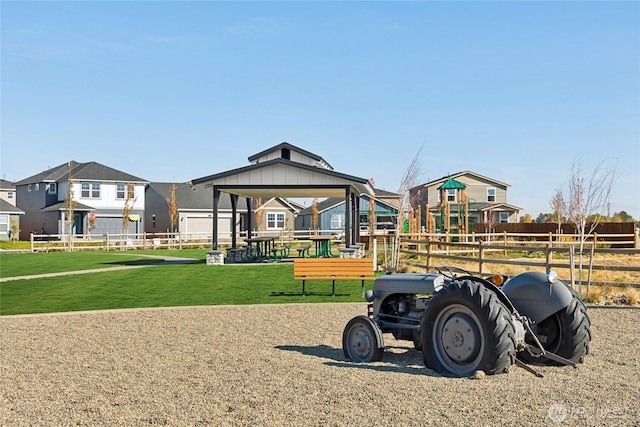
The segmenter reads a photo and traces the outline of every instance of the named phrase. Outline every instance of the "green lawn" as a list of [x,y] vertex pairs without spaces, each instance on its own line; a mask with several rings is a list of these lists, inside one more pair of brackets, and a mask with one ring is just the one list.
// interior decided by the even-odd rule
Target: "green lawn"
[[[360,281],[336,281],[336,297],[331,297],[331,282],[308,282],[306,286],[307,297],[301,296],[301,282],[293,280],[293,265],[289,264],[210,266],[205,265],[205,250],[131,252],[97,252],[4,254],[0,255],[0,274],[2,278],[43,273],[100,268],[122,265],[156,264],[150,267],[106,272],[12,281],[0,283],[0,315],[105,309],[199,305],[285,303],[302,302],[312,303],[331,302],[363,302]],[[194,264],[158,265],[157,261],[140,256],[146,253],[194,258],[199,261]],[[366,288],[371,289],[371,281],[365,283]]]

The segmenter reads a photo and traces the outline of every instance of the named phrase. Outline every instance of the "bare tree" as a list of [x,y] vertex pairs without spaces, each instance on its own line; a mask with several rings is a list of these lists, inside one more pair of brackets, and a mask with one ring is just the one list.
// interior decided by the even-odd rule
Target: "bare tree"
[[263,203],[262,198],[258,198],[256,201],[255,207],[255,211],[256,227],[259,232],[262,229],[264,220],[265,212],[263,208]]
[[130,215],[134,207],[137,197],[135,197],[135,186],[131,183],[126,183],[125,188],[125,198],[123,210],[122,225],[123,230],[123,234],[125,234],[125,237],[128,237],[129,221]]
[[172,234],[175,230],[175,224],[177,223],[178,215],[176,199],[176,186],[177,185],[173,184],[170,189],[170,196],[165,199],[168,204],[168,211]]
[[[593,233],[600,221],[601,213],[606,211],[613,188],[618,178],[617,167],[617,162],[610,166],[612,159],[605,159],[598,162],[591,173],[584,173],[581,160],[574,160],[570,172],[568,187],[566,193],[562,194],[562,204],[567,220],[575,226],[576,232],[579,236],[579,293],[582,292],[583,261],[584,245],[589,235]],[[587,222],[591,216],[592,222]]]
[[563,221],[563,214],[566,209],[566,205],[563,194],[562,190],[558,189],[551,200],[550,203],[553,213],[553,217],[555,218],[558,225],[557,233],[560,234],[561,230],[561,225]]
[[90,212],[87,219],[87,234],[90,234],[95,228],[95,223],[97,218],[94,212]]
[[421,164],[421,154],[423,147],[422,145],[405,171],[398,191],[399,197],[399,203],[398,214],[395,225],[395,232],[392,240],[391,257],[390,267],[392,271],[397,271],[399,266],[400,234],[403,232],[405,220],[407,217],[410,204],[409,194],[409,190],[415,186],[418,179],[422,173]]
[[69,171],[68,180],[68,189],[65,195],[65,223],[67,227],[67,246],[66,251],[73,251],[73,227],[75,219],[75,209],[77,205],[74,195],[74,184],[71,173],[71,161],[68,164]]
[[319,218],[318,203],[318,199],[314,198],[312,202],[311,208],[312,214],[312,225],[315,232],[316,235],[318,231]]

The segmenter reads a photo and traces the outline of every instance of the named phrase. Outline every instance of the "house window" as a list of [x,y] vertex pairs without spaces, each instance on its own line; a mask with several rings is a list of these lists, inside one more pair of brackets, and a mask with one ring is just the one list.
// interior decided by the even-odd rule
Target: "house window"
[[81,182],[81,198],[100,198],[100,183],[95,182],[89,183],[91,182]]
[[499,215],[499,222],[502,223],[508,223],[509,215],[509,213],[507,212],[500,212]]
[[451,202],[455,202],[456,200],[456,190],[454,189],[448,189],[447,192],[447,201]]
[[267,229],[283,229],[285,224],[285,213],[269,212],[267,214]]
[[39,183],[35,183],[37,184],[34,184],[34,191],[39,191]]
[[91,184],[91,198],[100,198],[100,183],[94,182],[92,183]]
[[56,194],[57,192],[57,184],[55,183],[51,183],[47,185],[47,189],[49,194]]
[[14,197],[14,193],[11,191],[10,190],[7,194],[8,199],[12,199]]
[[0,232],[4,233],[8,232],[9,228],[9,215],[0,215]]
[[126,187],[124,183],[117,183],[116,186],[116,199],[124,199],[125,197],[125,195]]
[[332,214],[331,217],[330,228],[333,229],[343,229],[345,221],[344,220],[344,214]]
[[127,187],[130,187],[128,197],[131,199],[135,198],[134,197],[134,186],[132,185],[128,186],[127,184],[123,183],[117,183],[116,186],[116,199],[125,199],[125,195],[127,190]]
[[488,188],[487,191],[487,201],[490,202],[495,202],[496,200],[496,189],[494,188]]
[[30,184],[28,184],[27,189],[28,192],[31,192],[32,190],[32,185]]

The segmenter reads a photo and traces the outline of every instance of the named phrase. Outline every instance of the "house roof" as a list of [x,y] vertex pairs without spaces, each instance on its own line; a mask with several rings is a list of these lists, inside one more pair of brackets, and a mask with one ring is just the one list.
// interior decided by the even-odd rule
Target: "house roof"
[[[176,190],[175,194],[177,207],[179,211],[190,210],[202,210],[211,211],[213,208],[213,192],[209,189],[193,186],[189,183],[181,183],[153,182],[147,187],[155,191],[164,199],[170,198],[171,188],[175,184]],[[227,196],[221,195],[218,204],[219,210],[231,210],[231,198]],[[243,198],[238,200],[238,211],[246,211],[246,200]]]
[[[346,187],[350,187],[358,194],[372,194],[373,190],[366,179],[337,172],[327,169],[304,164],[281,158],[278,158],[262,162],[193,180],[192,185],[219,186],[225,192],[251,198],[264,197],[268,198],[277,197],[307,198],[312,197],[344,197]],[[296,174],[297,170],[307,172],[302,179]]]
[[68,181],[70,175],[73,180],[112,181],[117,182],[146,183],[147,181],[138,177],[128,174],[96,162],[79,163],[75,161],[70,162],[60,165],[19,181],[14,185],[23,185],[32,183],[47,182],[61,182]]
[[21,215],[25,214],[25,212],[3,199],[0,199],[0,213],[4,214],[15,215]]
[[429,182],[412,187],[410,190],[426,187],[430,187],[436,185],[441,182],[444,182],[450,179],[454,179],[459,178],[462,176],[468,175],[506,187],[509,187],[510,185],[494,179],[481,175],[468,170],[445,176]]
[[[40,210],[47,212],[52,211],[62,211],[66,210],[65,201],[63,201],[58,203],[48,206]],[[89,211],[94,211],[96,208],[77,202],[74,208],[74,211],[82,212]]]
[[320,156],[305,150],[293,145],[286,142],[282,142],[282,143],[267,149],[248,157],[249,162],[254,162],[270,153],[277,152],[284,148],[297,152],[317,161],[318,162],[327,166],[331,171],[334,168]]
[[12,182],[4,180],[5,179],[0,179],[0,188],[1,190],[10,191],[15,190],[15,186]]

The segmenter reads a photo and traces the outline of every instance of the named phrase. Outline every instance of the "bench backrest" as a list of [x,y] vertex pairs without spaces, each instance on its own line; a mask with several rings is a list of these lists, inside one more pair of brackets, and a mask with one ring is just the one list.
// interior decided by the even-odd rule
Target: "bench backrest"
[[295,278],[328,277],[374,278],[373,261],[371,258],[296,258],[294,261],[294,274]]

